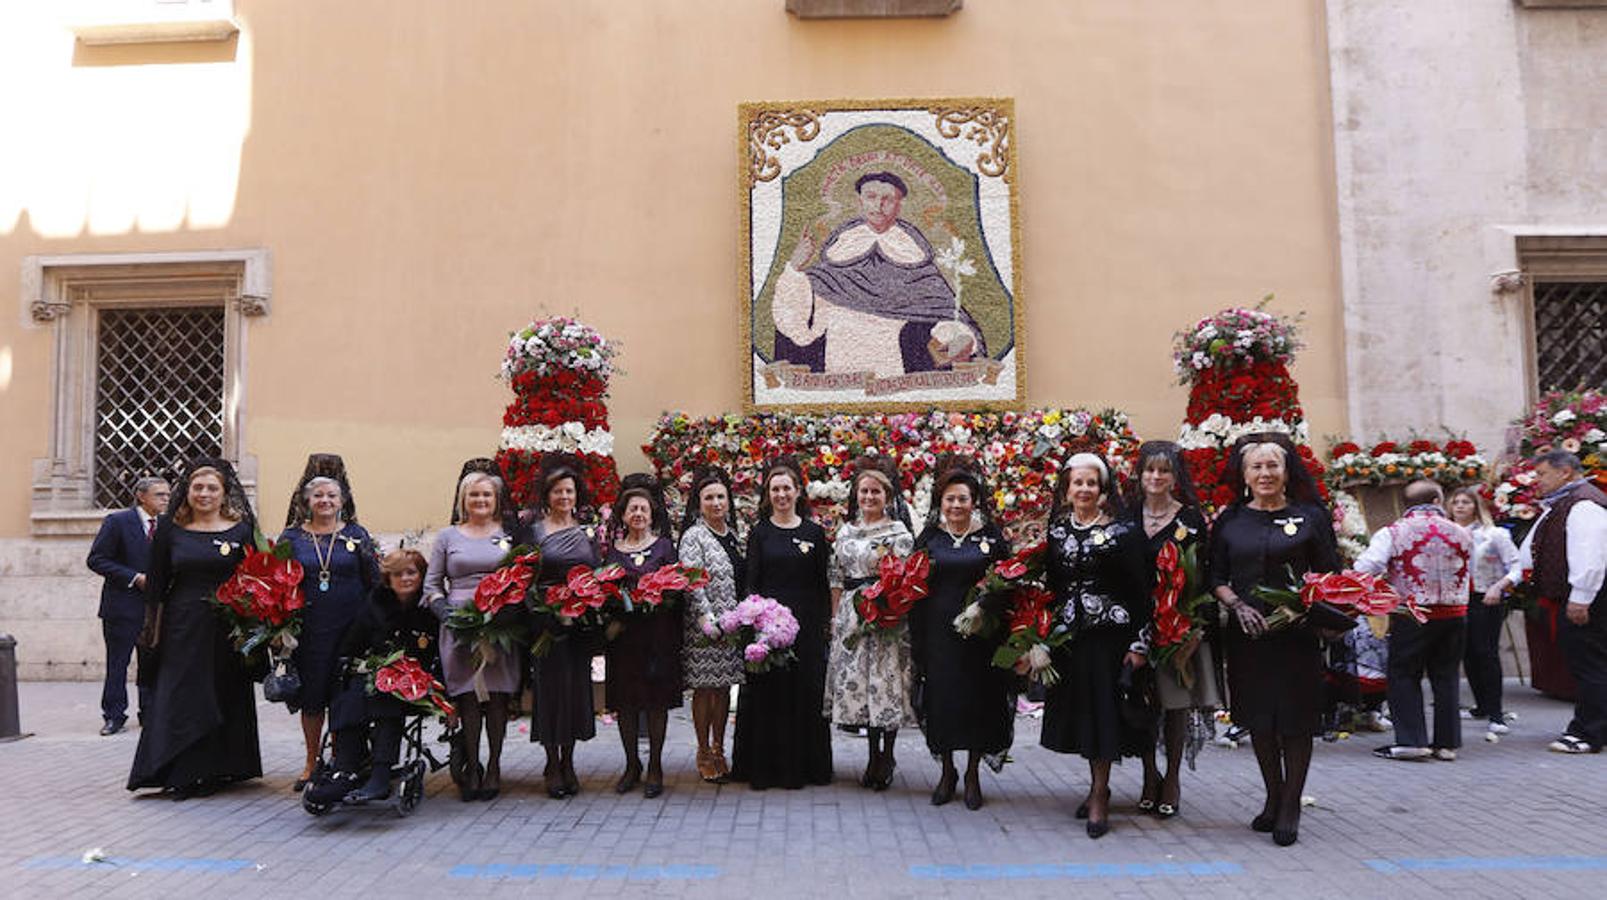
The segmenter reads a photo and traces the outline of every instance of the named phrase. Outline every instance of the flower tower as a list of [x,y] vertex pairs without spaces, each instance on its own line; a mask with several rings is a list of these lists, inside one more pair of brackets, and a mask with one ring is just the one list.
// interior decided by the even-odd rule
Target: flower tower
[[573,319],[558,317],[534,321],[510,337],[499,375],[511,386],[515,396],[506,408],[497,461],[516,503],[528,508],[537,500],[542,462],[549,455],[560,454],[576,458],[593,503],[600,507],[612,502],[618,493],[619,483],[605,401],[618,349],[595,330]]
[[1298,395],[1298,387],[1288,368],[1301,344],[1295,322],[1262,309],[1271,296],[1255,308],[1230,308],[1201,320],[1175,337],[1174,362],[1181,383],[1191,386],[1187,410],[1178,440],[1203,503],[1212,514],[1235,500],[1227,483],[1226,469],[1232,444],[1245,433],[1278,432],[1289,435],[1326,500],[1328,491],[1323,482],[1324,468],[1310,449],[1308,430]]
[[1519,456],[1503,469],[1493,495],[1494,510],[1504,520],[1532,521],[1540,513],[1539,498],[1531,461],[1534,456],[1552,449],[1565,450],[1579,455],[1586,475],[1599,487],[1607,488],[1607,393],[1592,389],[1581,391],[1548,391],[1525,416],[1514,423],[1521,429]]

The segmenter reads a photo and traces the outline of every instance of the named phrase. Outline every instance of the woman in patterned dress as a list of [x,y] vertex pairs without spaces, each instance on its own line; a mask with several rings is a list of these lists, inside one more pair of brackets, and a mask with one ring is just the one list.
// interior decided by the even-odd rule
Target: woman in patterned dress
[[730,687],[744,683],[745,670],[740,648],[706,641],[702,627],[738,605],[738,591],[745,583],[745,561],[737,533],[728,475],[719,468],[708,467],[695,474],[678,549],[682,563],[709,572],[709,584],[688,593],[683,628],[683,671],[686,684],[692,691],[692,717],[698,745],[697,766],[700,777],[709,782],[723,782],[730,771],[723,746],[730,708]]
[[826,714],[840,727],[861,727],[867,730],[868,758],[860,786],[883,792],[891,785],[896,764],[894,748],[899,727],[917,724],[913,707],[913,672],[908,623],[868,633],[860,631],[864,622],[854,606],[861,590],[876,581],[880,561],[890,554],[905,558],[913,551],[914,539],[907,525],[893,515],[896,494],[891,476],[871,461],[861,460],[850,486],[848,521],[840,527],[834,543],[833,570],[842,590],[835,609],[827,681]]

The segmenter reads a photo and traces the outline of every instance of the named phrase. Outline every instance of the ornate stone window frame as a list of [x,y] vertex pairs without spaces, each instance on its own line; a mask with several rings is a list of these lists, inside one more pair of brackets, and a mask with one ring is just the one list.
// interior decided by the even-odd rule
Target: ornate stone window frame
[[1522,327],[1526,403],[1532,406],[1540,396],[1534,292],[1535,281],[1578,279],[1607,281],[1607,225],[1583,226],[1496,226],[1489,230],[1486,244],[1487,256],[1493,267],[1490,279],[1491,293],[1518,301],[1519,308],[1514,311]]
[[129,307],[221,306],[225,312],[225,353],[223,455],[235,463],[249,493],[255,494],[256,459],[242,455],[247,320],[269,314],[271,293],[271,254],[265,249],[233,250],[31,256],[23,260],[21,297],[25,319],[35,328],[50,328],[53,337],[51,422],[48,457],[33,460],[30,523],[33,536],[82,536],[94,534],[107,510],[95,507],[93,482],[95,378],[97,318],[101,310]]

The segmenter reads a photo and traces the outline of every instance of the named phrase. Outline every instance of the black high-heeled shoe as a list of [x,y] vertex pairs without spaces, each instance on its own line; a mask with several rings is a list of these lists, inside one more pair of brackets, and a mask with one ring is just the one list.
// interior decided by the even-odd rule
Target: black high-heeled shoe
[[580,783],[577,775],[573,767],[572,763],[565,763],[562,768],[563,787],[567,796],[574,796],[578,794],[580,789]]
[[965,778],[964,804],[968,810],[974,811],[980,809],[984,802],[978,773],[968,771]]
[[891,754],[885,754],[883,758],[881,771],[873,786],[873,790],[877,792],[883,792],[891,787],[897,765],[896,761]]
[[482,801],[489,801],[495,799],[500,793],[500,766],[494,769],[487,767],[481,772],[479,788],[476,793],[476,799]]
[[643,787],[643,796],[647,799],[653,799],[662,795],[664,789],[662,772],[655,773],[649,768]]
[[957,771],[951,769],[942,774],[932,794],[931,804],[935,806],[941,806],[951,802],[954,797],[959,777]]
[[463,779],[458,786],[461,802],[469,802],[476,801],[479,797],[484,770],[483,766],[477,762],[470,765],[465,765]]
[[1090,818],[1085,825],[1087,836],[1091,839],[1098,839],[1104,836],[1109,830],[1108,818],[1105,820],[1095,820]]

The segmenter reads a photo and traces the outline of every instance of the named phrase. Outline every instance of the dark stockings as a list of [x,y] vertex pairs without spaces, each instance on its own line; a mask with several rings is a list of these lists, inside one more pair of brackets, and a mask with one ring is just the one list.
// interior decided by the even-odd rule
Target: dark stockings
[[1252,821],[1251,827],[1256,831],[1273,833],[1275,841],[1282,846],[1293,843],[1298,835],[1301,799],[1312,756],[1313,746],[1310,737],[1284,737],[1274,734],[1252,733],[1252,742],[1267,794],[1262,812]]

